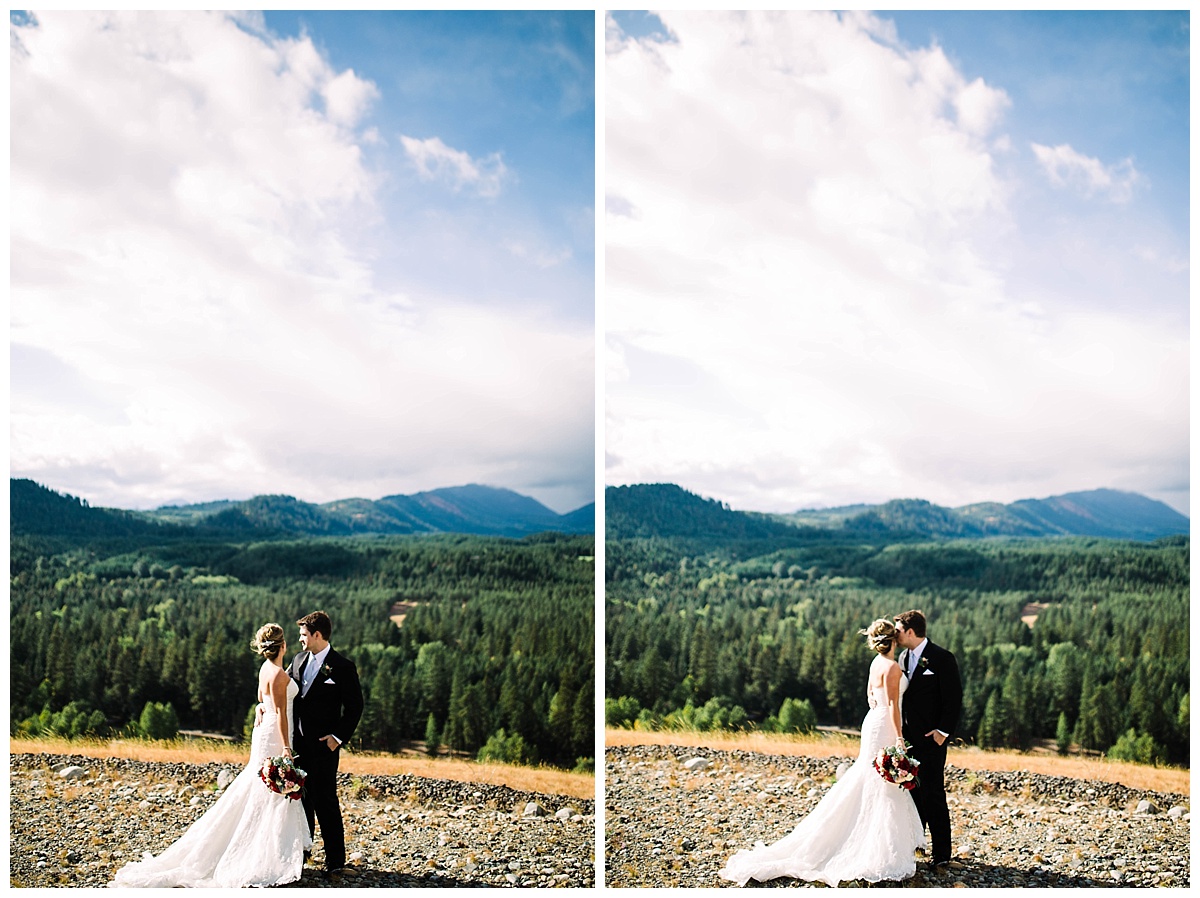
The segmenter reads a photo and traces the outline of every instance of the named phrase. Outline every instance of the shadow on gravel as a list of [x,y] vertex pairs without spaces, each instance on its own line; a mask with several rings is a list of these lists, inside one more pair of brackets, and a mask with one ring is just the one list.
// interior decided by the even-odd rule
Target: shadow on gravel
[[414,875],[399,872],[356,867],[345,873],[326,877],[321,871],[305,869],[300,880],[278,888],[418,888],[489,888],[490,884],[479,880],[465,879],[447,875]]
[[[960,861],[961,867],[944,873],[932,871],[922,863],[913,878],[902,881],[885,881],[874,883],[859,880],[841,883],[841,888],[950,888],[959,885],[975,888],[1089,888],[1122,887],[1127,885],[1110,879],[1054,874],[1003,865],[997,865],[965,861]],[[782,878],[763,883],[749,881],[745,888],[787,888],[804,887],[827,888],[823,883],[809,883],[787,878]]]

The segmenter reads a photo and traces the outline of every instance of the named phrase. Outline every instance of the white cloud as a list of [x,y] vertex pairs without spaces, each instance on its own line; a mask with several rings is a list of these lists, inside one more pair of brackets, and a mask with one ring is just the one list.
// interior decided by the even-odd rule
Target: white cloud
[[401,142],[406,152],[417,168],[422,180],[440,180],[448,182],[456,190],[466,187],[485,197],[497,197],[508,172],[498,152],[479,159],[472,158],[468,153],[449,147],[439,138],[435,137],[422,140],[401,135]]
[[1131,159],[1126,159],[1114,165],[1106,166],[1098,159],[1081,154],[1069,145],[1063,144],[1052,147],[1032,143],[1031,148],[1047,176],[1056,187],[1072,189],[1084,196],[1089,197],[1099,194],[1117,203],[1125,203],[1131,200],[1135,189],[1144,179],[1134,166]]
[[609,35],[606,74],[606,445],[609,483],[672,480],[745,508],[775,509],[914,496],[950,504],[1022,498],[1097,486],[1137,488],[1187,477],[1187,333],[1102,312],[1081,319],[1047,298],[1012,295],[1005,283],[1017,226],[1008,206],[1014,188],[991,155],[1004,136],[993,133],[1010,101],[1001,89],[964,79],[937,48],[909,50],[870,14],[660,13],[674,41],[653,43]]
[[350,72],[333,70],[308,41],[273,38],[249,19],[218,14],[38,13],[38,25],[14,27],[23,49],[11,63],[11,339],[15,346],[10,437],[12,471],[103,504],[157,503],[283,491],[317,502],[351,495],[378,496],[474,481],[521,489],[571,506],[567,483],[591,482],[578,463],[592,458],[593,343],[590,327],[569,328],[542,316],[420,292],[397,297],[377,288],[371,259],[355,239],[380,224],[376,174],[365,164],[358,128],[378,89]]
[[1174,274],[1178,274],[1188,271],[1191,265],[1187,258],[1163,251],[1151,246],[1139,246],[1134,249],[1136,257],[1156,268]]
[[353,127],[366,112],[372,103],[379,95],[378,89],[371,82],[362,80],[356,76],[352,70],[346,70],[325,83],[322,89],[322,93],[325,99],[327,113],[332,120],[346,127]]
[[568,247],[563,247],[552,249],[524,242],[512,240],[505,243],[506,248],[513,256],[526,261],[538,268],[544,270],[558,266],[572,259],[572,250]]

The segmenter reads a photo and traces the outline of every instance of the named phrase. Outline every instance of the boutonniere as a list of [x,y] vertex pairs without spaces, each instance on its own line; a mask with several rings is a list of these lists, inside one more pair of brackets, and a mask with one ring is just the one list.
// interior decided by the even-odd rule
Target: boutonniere
[[321,673],[327,678],[331,678],[333,672],[332,669],[328,663],[325,663],[321,669]]
[[922,670],[928,670],[929,666],[927,659],[923,655],[919,660],[917,664],[917,669]]

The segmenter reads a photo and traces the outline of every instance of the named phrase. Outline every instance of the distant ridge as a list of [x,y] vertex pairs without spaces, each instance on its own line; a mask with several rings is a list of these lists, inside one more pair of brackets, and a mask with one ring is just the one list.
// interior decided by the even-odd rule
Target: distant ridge
[[893,500],[877,506],[855,506],[843,509],[807,510],[777,517],[788,522],[816,526],[833,526],[861,530],[888,530],[942,537],[1025,536],[1086,536],[1147,541],[1167,536],[1190,534],[1190,520],[1163,503],[1135,493],[1106,489],[1095,489],[1041,499],[1027,499],[1008,504],[992,502],[949,508],[918,499]]
[[977,538],[995,536],[1082,536],[1147,541],[1190,533],[1190,520],[1163,503],[1135,493],[1101,489],[1010,503],[980,503],[955,509],[939,506],[922,499],[900,499],[877,505],[860,505],[773,515],[735,511],[716,501],[699,497],[674,484],[641,484],[606,488],[606,532],[610,538],[651,537],[691,537],[761,539],[796,533],[794,527],[867,538],[890,535],[909,538]]
[[162,527],[131,512],[90,506],[86,501],[73,496],[57,493],[29,479],[10,479],[10,533],[15,534],[29,534],[63,536],[76,536],[83,535],[109,537],[135,536],[162,531]]
[[648,537],[721,538],[740,540],[755,540],[795,536],[795,528],[766,516],[732,510],[721,502],[700,497],[674,484],[661,483],[611,487],[605,489],[605,509],[606,535],[611,538]]
[[459,533],[520,537],[542,532],[594,533],[594,503],[562,516],[533,499],[510,490],[473,484],[434,490],[411,495],[393,495],[376,501],[355,498],[314,505],[286,495],[260,495],[244,501],[225,500],[184,506],[166,506],[146,513],[90,507],[82,500],[58,493],[29,479],[10,479],[11,533],[56,536],[121,536],[147,533],[246,536]]

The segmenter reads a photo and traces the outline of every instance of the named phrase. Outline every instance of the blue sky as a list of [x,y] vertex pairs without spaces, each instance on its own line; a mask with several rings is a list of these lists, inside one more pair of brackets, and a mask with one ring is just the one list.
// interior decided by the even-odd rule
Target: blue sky
[[594,228],[594,184],[585,174],[594,168],[593,21],[589,14],[551,15],[529,12],[357,12],[265,12],[266,27],[293,38],[307,33],[336,68],[348,68],[374,83],[389,99],[375,107],[372,122],[386,136],[403,134],[422,139],[435,136],[477,158],[500,155],[509,187],[482,205],[475,196],[459,194],[453,212],[470,237],[486,247],[522,237],[529,251],[550,259],[571,252],[571,264],[530,265],[499,280],[490,266],[457,264],[458,244],[431,240],[430,222],[439,221],[449,202],[440,182],[424,182],[405,161],[403,148],[394,140],[370,148],[370,162],[392,175],[381,196],[396,209],[388,222],[400,232],[389,233],[388,258],[378,270],[387,277],[432,279],[440,290],[454,289],[470,294],[485,289],[515,303],[548,293],[549,280],[561,291],[560,311],[590,322],[594,314],[592,295]]
[[1013,500],[1102,487],[1137,491],[1189,511],[1189,19],[1187,13],[690,13],[612,14],[606,28],[606,483],[670,480],[738,507],[778,511],[916,496],[947,505]]
[[[967,76],[1002,86],[1012,103],[1006,122],[1014,143],[1067,144],[1101,161],[1130,159],[1140,178],[1131,202],[1099,209],[1090,197],[1028,192],[1020,198],[1030,205],[1021,211],[1024,234],[1053,244],[1055,222],[1103,222],[1118,235],[1133,220],[1148,232],[1155,230],[1181,264],[1189,254],[1190,122],[1189,15],[1185,12],[1010,12],[890,12],[881,14],[895,22],[900,38],[913,46],[937,42]],[[1157,292],[1125,288],[1109,293],[1098,283],[1095,291],[1110,302],[1128,302],[1133,309],[1157,301]],[[1187,306],[1175,291],[1163,290],[1163,309],[1187,326]],[[1027,154],[1017,161],[1023,178],[1036,176],[1036,158]],[[1092,269],[1073,270],[1075,276],[1087,277]]]
[[12,16],[11,471],[100,504],[132,508],[283,492],[310,501],[397,494],[474,482],[515,489],[564,512],[593,500],[594,488],[594,16],[587,13],[39,13]]

